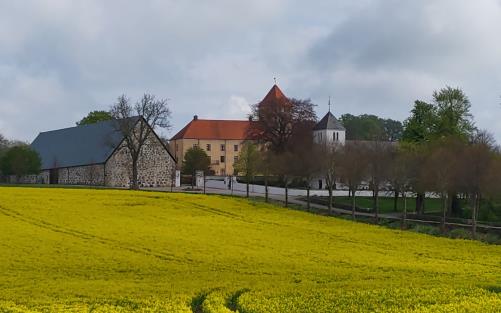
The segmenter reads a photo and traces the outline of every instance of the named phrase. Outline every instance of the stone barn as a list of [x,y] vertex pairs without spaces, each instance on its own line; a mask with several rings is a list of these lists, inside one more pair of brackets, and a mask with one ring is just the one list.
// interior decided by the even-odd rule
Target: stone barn
[[[121,132],[117,130],[116,121],[111,120],[96,123],[40,133],[30,146],[40,155],[42,162],[42,171],[40,175],[24,178],[24,182],[52,184],[83,185],[97,185],[115,187],[129,187],[131,183],[132,164],[130,155],[124,142],[124,137]],[[151,135],[143,147],[138,166],[138,178],[140,187],[165,187],[171,185],[175,168],[175,161],[166,145],[152,129]],[[139,117],[133,118],[139,121]]]

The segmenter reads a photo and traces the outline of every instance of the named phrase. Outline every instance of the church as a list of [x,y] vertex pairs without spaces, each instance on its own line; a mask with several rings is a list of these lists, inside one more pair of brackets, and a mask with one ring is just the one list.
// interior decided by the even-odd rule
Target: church
[[[224,120],[202,119],[195,115],[191,121],[170,139],[170,150],[172,151],[177,162],[178,169],[180,169],[184,155],[189,148],[198,147],[204,150],[211,159],[210,167],[213,173],[220,176],[229,175],[235,175],[233,165],[238,159],[243,144],[247,141],[252,141],[249,129],[254,121],[248,119],[244,120]],[[344,145],[346,138],[346,130],[342,124],[331,112],[330,98],[329,101],[329,110],[325,116],[316,124],[313,130],[314,141],[319,144],[332,145]],[[276,103],[286,105],[288,99],[279,87],[275,83],[267,94],[258,104]],[[325,181],[322,179],[316,179],[313,183],[313,187],[319,189],[325,188]]]

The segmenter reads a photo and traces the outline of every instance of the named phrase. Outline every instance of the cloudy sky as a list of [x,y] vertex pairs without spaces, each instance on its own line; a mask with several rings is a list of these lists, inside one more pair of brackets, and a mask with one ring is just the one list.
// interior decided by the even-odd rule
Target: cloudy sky
[[0,132],[7,137],[30,141],[41,131],[73,126],[75,122],[92,110],[106,109],[123,93],[136,100],[144,91],[170,100],[173,128],[167,135],[172,135],[196,114],[203,118],[245,118],[249,104],[258,102],[272,86],[274,76],[286,95],[298,98],[310,98],[318,105],[317,113],[322,116],[327,109],[327,98],[332,95],[335,115],[369,113],[401,120],[406,119],[415,99],[429,100],[433,91],[447,85],[462,87],[470,98],[477,127],[489,129],[501,142],[501,0],[349,0],[327,1],[259,0],[246,1],[228,0],[159,0],[128,1],[74,0],[18,1],[0,0]]

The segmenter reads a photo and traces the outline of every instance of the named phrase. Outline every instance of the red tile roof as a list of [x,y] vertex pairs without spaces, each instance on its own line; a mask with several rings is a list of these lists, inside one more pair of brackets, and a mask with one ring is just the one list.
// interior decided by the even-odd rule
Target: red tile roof
[[[207,140],[211,139],[220,140],[247,140],[252,138],[248,130],[253,122],[246,120],[208,120],[195,118],[176,134],[171,140],[186,139],[203,139]],[[287,105],[288,103],[288,99],[276,84],[275,84],[259,104],[260,105],[272,104]]]
[[248,133],[248,129],[252,122],[245,120],[214,120],[194,119],[189,123],[170,140],[185,139],[203,139],[207,140],[211,139],[220,140],[244,140],[249,138]]
[[288,100],[288,99],[276,84],[273,86],[268,93],[259,104],[261,107],[261,105],[272,104],[287,105],[289,101]]

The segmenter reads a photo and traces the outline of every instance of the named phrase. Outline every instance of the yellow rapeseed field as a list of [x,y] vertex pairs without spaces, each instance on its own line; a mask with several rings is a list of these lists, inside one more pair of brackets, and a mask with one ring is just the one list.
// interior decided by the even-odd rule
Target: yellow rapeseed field
[[0,312],[238,312],[242,313],[279,312],[501,312],[501,247],[467,240],[455,240],[390,229],[284,209],[276,206],[229,197],[112,190],[104,190],[1,187],[0,192]]

